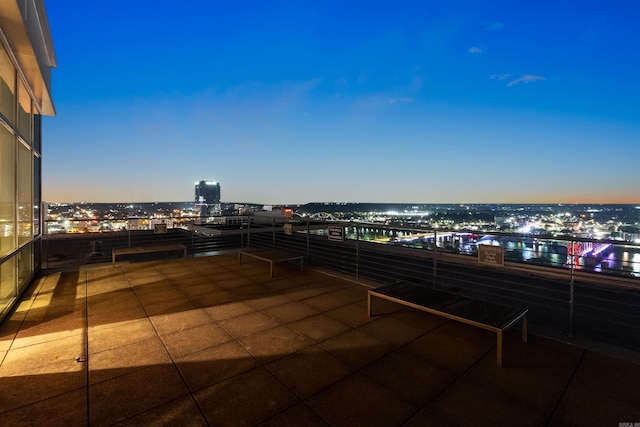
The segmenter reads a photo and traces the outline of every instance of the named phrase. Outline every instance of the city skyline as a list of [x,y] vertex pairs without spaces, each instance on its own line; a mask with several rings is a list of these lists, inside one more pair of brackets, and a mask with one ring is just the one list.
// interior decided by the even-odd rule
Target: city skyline
[[635,50],[640,37],[634,27],[640,11],[625,2],[585,2],[581,8],[552,2],[516,6],[508,2],[405,2],[390,8],[383,2],[296,4],[289,2],[222,4],[200,1],[182,9],[164,0],[150,4],[100,0],[67,6],[48,1],[47,11],[59,66],[52,74],[57,118],[44,118],[43,200],[50,202],[138,202],[191,200],[194,181],[204,176],[225,186],[225,199],[274,205],[325,201],[427,203],[639,203],[640,113],[634,103],[640,94],[636,79],[640,66]]

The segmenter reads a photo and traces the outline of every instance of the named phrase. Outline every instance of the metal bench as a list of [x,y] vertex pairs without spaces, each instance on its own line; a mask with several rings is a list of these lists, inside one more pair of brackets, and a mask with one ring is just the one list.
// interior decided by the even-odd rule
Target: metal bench
[[273,277],[273,264],[278,262],[293,261],[300,261],[300,272],[303,268],[303,255],[295,254],[281,250],[266,248],[244,248],[238,252],[238,263],[242,265],[242,257],[243,255],[264,261],[269,262],[270,266],[270,277]]
[[165,252],[182,251],[184,260],[187,256],[187,250],[185,245],[181,244],[172,244],[170,245],[165,245],[145,246],[141,247],[121,248],[114,248],[112,251],[112,265],[115,266],[116,261],[116,257],[120,255],[134,255],[148,253],[156,253]]
[[517,322],[522,321],[522,341],[527,343],[527,314],[528,310],[510,307],[502,305],[478,300],[447,292],[413,284],[401,282],[396,284],[385,286],[368,291],[368,315],[372,316],[372,296],[388,300],[433,314],[491,331],[497,333],[497,366],[502,368],[503,333]]

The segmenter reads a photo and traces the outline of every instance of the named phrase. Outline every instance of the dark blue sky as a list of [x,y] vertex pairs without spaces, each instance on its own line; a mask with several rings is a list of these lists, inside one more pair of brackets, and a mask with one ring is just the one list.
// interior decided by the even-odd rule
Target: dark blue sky
[[204,179],[221,182],[222,200],[264,203],[302,203],[311,201],[470,202],[638,202],[640,139],[639,31],[640,5],[629,1],[592,2],[434,1],[212,2],[94,0],[90,2],[46,2],[58,63],[53,76],[53,94],[58,116],[45,120],[44,197],[45,201],[172,201],[192,199],[194,182]]

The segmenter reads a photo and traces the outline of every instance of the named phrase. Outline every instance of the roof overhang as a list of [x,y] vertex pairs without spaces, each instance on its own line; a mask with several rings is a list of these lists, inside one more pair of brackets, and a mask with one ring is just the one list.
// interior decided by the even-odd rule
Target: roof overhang
[[37,104],[36,108],[40,114],[52,116],[56,114],[51,95],[51,69],[57,65],[43,0],[1,0],[0,5],[0,35],[10,48],[10,54],[17,64],[19,71],[28,83],[28,89],[32,94]]

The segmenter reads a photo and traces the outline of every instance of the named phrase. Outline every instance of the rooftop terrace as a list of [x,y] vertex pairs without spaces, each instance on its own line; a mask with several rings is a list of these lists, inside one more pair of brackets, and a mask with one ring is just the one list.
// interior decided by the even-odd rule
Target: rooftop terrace
[[275,425],[459,426],[482,425],[618,425],[625,422],[640,422],[640,358],[627,360],[530,334],[528,343],[522,343],[516,329],[505,340],[503,369],[495,365],[495,334],[382,300],[375,300],[376,317],[367,317],[365,286],[311,270],[300,272],[294,266],[278,265],[271,280],[267,263],[247,261],[238,266],[236,254],[178,260],[85,267],[40,278],[32,286],[17,309],[0,327],[0,419],[4,425]]

